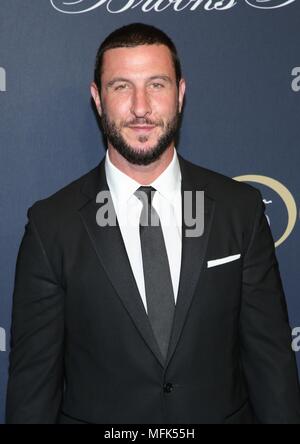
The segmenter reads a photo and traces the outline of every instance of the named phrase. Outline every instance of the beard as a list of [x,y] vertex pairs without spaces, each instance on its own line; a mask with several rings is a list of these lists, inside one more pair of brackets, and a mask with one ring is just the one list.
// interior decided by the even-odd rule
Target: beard
[[[115,122],[111,121],[104,110],[101,117],[102,128],[108,140],[111,144],[118,152],[121,155],[130,163],[138,165],[148,165],[160,158],[160,157],[167,149],[175,139],[180,125],[180,116],[179,107],[178,107],[174,116],[165,125],[162,121],[154,122],[146,118],[137,118],[125,124],[117,126]],[[161,126],[164,130],[162,134],[159,138],[156,144],[147,150],[135,148],[131,145],[127,143],[121,133],[121,128],[136,124],[152,125]],[[144,136],[139,136],[138,140],[141,144],[145,144],[148,140],[148,136],[142,135]]]

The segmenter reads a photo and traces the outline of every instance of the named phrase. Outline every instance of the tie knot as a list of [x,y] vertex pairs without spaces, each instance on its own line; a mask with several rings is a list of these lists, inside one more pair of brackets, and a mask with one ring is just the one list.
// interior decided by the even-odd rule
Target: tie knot
[[140,186],[135,192],[134,194],[141,200],[143,204],[147,202],[149,206],[151,206],[153,197],[155,192],[156,192],[156,189],[151,186]]

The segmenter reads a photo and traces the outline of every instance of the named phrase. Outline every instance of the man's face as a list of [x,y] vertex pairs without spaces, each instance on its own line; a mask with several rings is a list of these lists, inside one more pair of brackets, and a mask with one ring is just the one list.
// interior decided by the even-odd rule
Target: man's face
[[98,92],[96,85],[92,84],[91,91],[101,117],[103,128],[108,139],[108,143],[130,162],[135,164],[146,165],[151,163],[159,158],[163,152],[173,144],[179,121],[179,117],[182,107],[185,89],[185,83],[183,78],[177,88],[175,71],[170,50],[164,45],[142,45],[132,48],[117,48],[106,51],[103,60],[101,98]]

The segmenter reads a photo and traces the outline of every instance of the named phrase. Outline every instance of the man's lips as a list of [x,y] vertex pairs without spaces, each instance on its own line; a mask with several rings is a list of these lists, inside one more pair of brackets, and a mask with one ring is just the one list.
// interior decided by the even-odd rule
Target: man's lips
[[128,127],[133,130],[139,132],[149,132],[155,128],[157,126],[155,125],[129,125]]

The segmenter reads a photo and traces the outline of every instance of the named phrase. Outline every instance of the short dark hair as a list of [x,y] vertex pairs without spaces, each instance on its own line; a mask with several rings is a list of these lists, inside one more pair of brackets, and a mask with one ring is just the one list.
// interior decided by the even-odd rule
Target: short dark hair
[[103,41],[97,52],[94,75],[94,80],[100,92],[101,90],[101,81],[103,61],[103,57],[105,52],[110,49],[127,47],[128,48],[143,45],[150,45],[159,44],[167,46],[170,50],[175,70],[177,87],[182,76],[181,66],[176,47],[170,37],[165,33],[159,29],[153,26],[141,23],[133,23],[115,30]]

